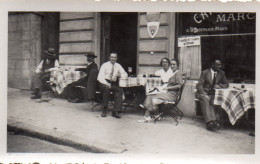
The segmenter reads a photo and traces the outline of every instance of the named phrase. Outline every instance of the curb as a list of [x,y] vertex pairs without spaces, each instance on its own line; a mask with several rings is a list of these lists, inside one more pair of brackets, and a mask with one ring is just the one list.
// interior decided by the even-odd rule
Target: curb
[[[126,151],[127,151],[127,149],[113,145],[109,145],[104,143],[99,143],[95,142],[95,145],[88,144],[80,142],[80,138],[75,136],[70,136],[61,132],[54,132],[50,130],[47,129],[37,128],[39,130],[32,130],[28,128],[24,128],[27,126],[22,125],[20,125],[24,123],[17,123],[13,125],[7,125],[7,130],[8,132],[12,132],[16,134],[19,134],[27,136],[44,140],[57,144],[72,147],[76,149],[88,152],[95,153],[122,153]],[[109,149],[108,149],[104,147],[109,147]]]

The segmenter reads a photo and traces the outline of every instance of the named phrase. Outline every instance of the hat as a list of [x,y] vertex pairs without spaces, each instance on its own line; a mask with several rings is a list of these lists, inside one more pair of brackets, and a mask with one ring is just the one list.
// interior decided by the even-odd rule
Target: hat
[[96,58],[98,56],[95,56],[93,52],[90,52],[88,53],[84,56]]
[[47,55],[47,57],[51,57],[52,58],[56,57],[55,50],[54,48],[48,48],[48,50],[45,50],[45,52]]

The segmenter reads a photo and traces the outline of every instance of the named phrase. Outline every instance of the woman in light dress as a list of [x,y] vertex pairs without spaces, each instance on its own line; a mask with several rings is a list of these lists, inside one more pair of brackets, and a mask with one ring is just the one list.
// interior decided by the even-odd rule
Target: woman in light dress
[[167,101],[176,101],[178,94],[179,89],[180,89],[183,84],[182,74],[181,73],[178,69],[178,64],[177,60],[174,60],[174,59],[170,61],[170,66],[173,72],[173,74],[170,78],[167,84],[167,87],[164,88],[165,93],[159,93],[156,95],[148,95],[146,98],[144,106],[146,109],[145,115],[143,120],[138,120],[138,122],[150,122],[152,119],[150,115],[150,112],[155,111],[158,109],[158,105],[163,103]]

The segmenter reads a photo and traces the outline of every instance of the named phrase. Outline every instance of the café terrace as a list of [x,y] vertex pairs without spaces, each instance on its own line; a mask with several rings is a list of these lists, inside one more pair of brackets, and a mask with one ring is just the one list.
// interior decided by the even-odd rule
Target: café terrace
[[226,73],[227,78],[232,85],[230,86],[241,86],[240,82],[251,83],[246,85],[254,86],[255,80],[255,49],[256,13],[225,13],[205,12],[201,13],[163,12],[152,13],[140,12],[9,12],[8,23],[8,87],[22,89],[32,90],[35,85],[34,73],[36,68],[44,54],[44,50],[52,47],[57,50],[58,57],[61,67],[83,67],[86,63],[86,59],[84,55],[89,52],[94,52],[97,57],[96,62],[99,67],[108,59],[110,50],[118,53],[118,61],[127,72],[131,68],[133,75],[154,74],[154,72],[160,69],[160,60],[164,57],[171,59],[178,59],[180,64],[179,68],[188,78],[183,93],[184,99],[179,103],[179,107],[186,116],[193,116],[195,108],[194,95],[194,82],[198,81],[201,71],[207,69],[210,65],[210,61],[214,58],[220,59],[223,63],[223,69]]

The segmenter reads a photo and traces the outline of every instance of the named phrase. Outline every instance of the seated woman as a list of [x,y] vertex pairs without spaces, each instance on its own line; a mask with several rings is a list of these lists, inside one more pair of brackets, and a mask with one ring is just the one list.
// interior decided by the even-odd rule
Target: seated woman
[[[167,84],[169,80],[173,75],[173,72],[171,68],[170,67],[170,60],[168,58],[164,57],[165,58],[162,58],[160,62],[160,66],[163,68],[155,72],[155,76],[159,76],[162,80],[162,85],[167,85]],[[144,108],[144,105],[142,104],[145,98],[145,89],[143,86],[142,89],[143,89],[142,94],[144,98],[139,98],[142,96],[137,97],[139,101],[140,107],[143,108]],[[137,93],[141,93],[140,91]],[[140,100],[141,100],[143,101],[140,102]]]
[[162,58],[160,62],[160,66],[162,66],[162,69],[159,70],[155,72],[156,77],[157,76],[160,76],[162,80],[163,84],[168,83],[169,79],[172,77],[173,73],[172,69],[170,67],[170,60],[168,58],[164,57],[165,58]]
[[156,111],[158,109],[158,105],[161,104],[162,104],[167,101],[176,101],[179,89],[180,89],[183,84],[182,74],[181,73],[178,69],[178,63],[177,61],[173,59],[170,63],[173,74],[171,78],[169,80],[166,88],[163,89],[167,92],[165,93],[160,93],[156,95],[148,95],[146,98],[144,106],[146,109],[145,115],[144,116],[144,120],[138,120],[138,122],[149,122],[152,120],[150,114],[150,112]]
[[32,93],[31,98],[32,99],[36,99],[41,97],[41,92],[44,91],[51,91],[51,89],[50,87],[46,82],[50,80],[50,76],[51,72],[52,71],[56,70],[58,68],[59,64],[58,60],[56,58],[55,49],[51,48],[47,49],[49,50],[45,50],[46,55],[45,56],[44,58],[37,67],[36,69],[36,73],[37,77],[40,82],[37,82],[41,85],[37,87],[36,87]]

